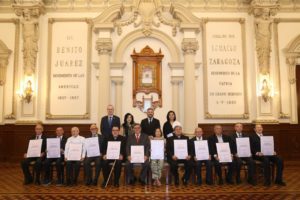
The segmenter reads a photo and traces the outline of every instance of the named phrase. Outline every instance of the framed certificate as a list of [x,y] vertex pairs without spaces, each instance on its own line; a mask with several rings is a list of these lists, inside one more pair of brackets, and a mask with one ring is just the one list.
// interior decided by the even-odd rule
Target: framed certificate
[[236,138],[237,152],[238,157],[251,157],[251,153],[250,146],[249,138],[245,137],[243,138]]
[[132,145],[131,148],[131,163],[144,163],[144,146],[140,145]]
[[79,143],[70,143],[69,147],[68,152],[66,152],[68,156],[67,155],[67,160],[70,161],[79,161],[81,160],[82,152],[83,145]]
[[98,137],[92,137],[90,138],[86,138],[85,141],[85,145],[87,153],[87,157],[93,157],[100,156],[100,150],[99,141]]
[[177,139],[179,140],[174,140],[174,155],[179,159],[186,159],[186,158],[188,155],[188,153],[187,140],[181,140]]
[[151,159],[154,160],[163,160],[164,158],[164,140],[151,140]]
[[232,160],[230,148],[228,141],[227,143],[216,143],[217,151],[220,164],[221,163],[232,162]]
[[61,155],[60,138],[47,138],[47,158],[60,158],[61,156]]
[[270,156],[274,155],[274,140],[273,136],[262,136],[261,138],[260,136],[261,146],[261,152],[266,156]]
[[207,140],[201,140],[197,141],[194,141],[195,150],[196,158],[198,161],[201,160],[209,160],[209,151],[208,144]]
[[120,155],[121,141],[109,141],[108,144],[106,154],[106,158],[109,160],[118,160]]
[[27,153],[27,158],[36,157],[40,157],[41,155],[42,141],[44,140],[40,139],[35,139],[37,140],[30,140],[29,143]]

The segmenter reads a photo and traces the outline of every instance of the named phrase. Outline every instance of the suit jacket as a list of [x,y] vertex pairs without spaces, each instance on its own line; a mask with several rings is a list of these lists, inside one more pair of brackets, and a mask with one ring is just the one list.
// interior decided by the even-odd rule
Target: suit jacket
[[[103,150],[102,152],[103,149],[102,148],[104,144],[104,136],[101,134],[97,134],[99,146],[99,148],[101,156],[103,155]],[[91,135],[86,138],[90,138],[93,136]]]
[[112,134],[112,126],[118,126],[120,129],[120,118],[117,116],[113,115],[113,117],[112,122],[110,127],[109,125],[109,121],[108,116],[106,116],[102,117],[100,126],[100,130],[102,134],[106,137],[107,137]]
[[[234,154],[234,156],[237,152],[237,148],[236,141],[237,135],[238,134],[234,133],[230,135],[232,142],[232,154]],[[244,134],[243,132],[242,135],[243,139],[245,137],[249,137],[249,136]],[[250,148],[251,150],[251,146],[250,144]]]
[[132,134],[128,136],[126,146],[126,155],[129,156],[131,155],[131,146],[134,145],[143,145],[144,147],[144,152],[145,156],[149,157],[150,153],[150,141],[148,135],[141,133],[139,138],[139,142],[137,143],[136,137],[135,134]]
[[173,128],[170,122],[168,121],[166,121],[163,126],[163,133],[165,138],[167,138],[167,136],[169,133],[173,133]]
[[[47,138],[43,133],[41,137],[42,141],[42,144],[41,153],[45,153],[46,149],[46,140]],[[36,139],[36,135],[35,135],[31,137],[30,140],[35,140]]]
[[167,139],[166,152],[167,150],[167,157],[168,159],[172,159],[172,157],[174,154],[174,140],[187,140],[188,151],[188,155],[192,155],[191,148],[192,150],[191,146],[191,142],[189,141],[189,137],[182,135],[181,134],[180,139],[176,136],[175,135]]
[[250,136],[250,141],[251,151],[252,155],[256,155],[257,152],[261,152],[261,150],[260,137],[255,133]]
[[[195,150],[195,146],[194,141],[198,140],[195,138],[197,137],[194,137],[190,139],[191,151],[191,156],[194,157],[196,156]],[[208,140],[208,138],[204,136],[202,136],[202,140]],[[211,156],[211,151],[209,147],[209,143],[207,142],[208,143],[209,153]]]
[[105,154],[106,156],[107,150],[108,142],[111,141],[120,141],[121,142],[120,153],[124,158],[125,160],[126,154],[126,140],[124,136],[118,135],[118,138],[117,136],[116,140],[114,138],[111,134],[109,137],[104,139],[104,142],[102,147],[103,147],[102,151],[104,156]]
[[[208,139],[209,147],[212,158],[215,155],[217,155],[217,150],[216,143],[218,143],[218,140],[216,135],[215,134],[211,135]],[[231,154],[233,154],[233,146],[232,141],[230,137],[231,136],[229,136],[222,134],[222,138],[224,143],[228,142],[230,147]]]
[[141,121],[141,130],[142,128],[141,132],[147,134],[149,136],[154,136],[155,129],[162,127],[160,125],[160,121],[158,119],[154,118],[152,118],[152,122],[149,124],[148,118],[146,118]]

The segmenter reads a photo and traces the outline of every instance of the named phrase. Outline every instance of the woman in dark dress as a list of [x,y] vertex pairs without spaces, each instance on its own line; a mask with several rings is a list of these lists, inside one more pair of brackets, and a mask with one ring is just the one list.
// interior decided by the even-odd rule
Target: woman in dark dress
[[123,134],[126,138],[131,134],[133,133],[133,125],[135,124],[133,115],[130,113],[126,113],[124,117],[124,121],[122,125],[122,130]]
[[165,138],[168,138],[168,134],[173,133],[173,124],[176,120],[176,115],[174,111],[169,111],[167,114],[167,121],[164,123],[163,128],[163,133]]

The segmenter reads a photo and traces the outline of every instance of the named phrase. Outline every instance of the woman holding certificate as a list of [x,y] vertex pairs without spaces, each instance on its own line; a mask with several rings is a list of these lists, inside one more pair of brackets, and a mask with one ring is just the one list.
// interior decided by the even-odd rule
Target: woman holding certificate
[[163,137],[162,136],[162,132],[160,128],[157,128],[155,131],[154,136],[151,141],[151,167],[152,175],[153,185],[161,186],[160,177],[161,179],[161,174],[164,163],[164,152],[165,142]]
[[80,132],[78,127],[72,127],[71,132],[72,136],[68,138],[65,149],[66,172],[66,177],[67,183],[66,181],[67,186],[77,185],[77,180],[79,173],[81,161],[83,161],[85,157],[85,153],[86,153],[84,145],[85,143],[85,138],[79,135],[79,131]]

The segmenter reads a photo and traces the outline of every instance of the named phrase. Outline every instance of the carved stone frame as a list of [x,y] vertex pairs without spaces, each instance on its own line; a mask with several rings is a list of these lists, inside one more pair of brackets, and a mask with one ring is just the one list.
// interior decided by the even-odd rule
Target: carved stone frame
[[[91,56],[92,36],[92,32],[93,24],[91,19],[87,18],[49,18],[48,21],[48,59],[47,63],[48,67],[48,84],[49,88],[47,94],[46,115],[46,119],[51,119],[49,120],[58,119],[89,119],[90,117],[90,107],[91,107],[90,103],[91,83],[90,79],[91,71]],[[87,32],[88,30],[87,37],[87,75],[86,79],[87,83],[87,89],[86,93],[87,97],[86,108],[86,113],[82,115],[54,115],[50,113],[50,98],[51,90],[50,86],[51,74],[51,62],[52,54],[51,56],[52,46],[52,25],[56,22],[86,22],[88,27]]]
[[[148,45],[142,49],[140,53],[138,53],[134,50],[131,56],[133,60],[133,107],[139,107],[143,111],[144,101],[137,101],[136,97],[138,93],[146,93],[144,94],[156,93],[158,96],[158,101],[153,102],[151,98],[152,108],[156,108],[157,106],[162,107],[162,82],[161,78],[162,76],[161,71],[161,66],[162,60],[164,56],[161,52],[161,50],[156,54]],[[149,77],[152,79],[150,83],[143,83],[143,75],[147,73],[147,70],[153,76]]]

